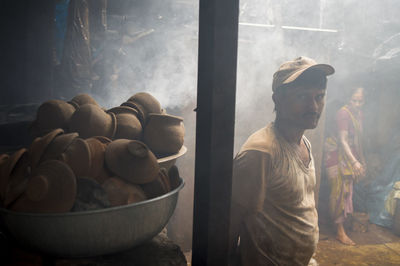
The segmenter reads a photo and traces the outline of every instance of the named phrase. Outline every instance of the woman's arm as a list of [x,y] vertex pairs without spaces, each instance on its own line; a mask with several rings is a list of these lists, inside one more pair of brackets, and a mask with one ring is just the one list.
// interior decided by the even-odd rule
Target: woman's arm
[[340,144],[344,151],[347,157],[352,165],[355,176],[357,178],[363,177],[365,174],[365,170],[363,164],[357,160],[358,159],[354,156],[348,143],[348,131],[344,130],[340,130],[339,133],[339,140]]

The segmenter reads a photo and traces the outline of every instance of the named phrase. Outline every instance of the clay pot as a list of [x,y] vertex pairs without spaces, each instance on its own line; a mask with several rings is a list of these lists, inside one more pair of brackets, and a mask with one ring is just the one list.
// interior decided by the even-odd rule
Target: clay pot
[[168,175],[171,187],[171,190],[173,190],[179,186],[180,184],[180,176],[179,171],[176,165],[172,165],[174,166],[171,166],[168,172]]
[[95,179],[101,174],[102,169],[104,166],[105,152],[106,146],[102,142],[95,138],[88,138],[90,139],[86,139],[86,143],[88,144],[90,152],[91,158],[91,167],[88,174],[88,177]]
[[130,97],[127,102],[126,101],[123,105],[129,106],[135,109],[137,109],[140,114],[139,117],[142,123],[142,126],[145,126],[147,122],[149,114],[152,113],[161,114],[161,106],[158,100],[150,94],[145,92],[140,92]]
[[113,141],[111,139],[104,136],[93,136],[95,137],[91,137],[96,139],[98,140],[102,143],[106,145],[107,145]]
[[155,156],[144,143],[136,140],[118,139],[109,144],[106,149],[105,156],[106,165],[114,174],[133,184],[142,184],[150,182],[156,179],[159,171],[159,167]]
[[164,168],[161,168],[158,177],[153,181],[149,183],[143,184],[141,186],[143,190],[148,198],[154,198],[162,195],[167,193],[171,190],[171,186],[169,178]]
[[142,133],[142,126],[140,122],[137,117],[131,114],[124,113],[126,114],[118,114],[116,115],[117,123],[117,128],[116,133],[114,137],[116,139],[126,139],[137,140],[141,139]]
[[40,105],[38,109],[36,119],[33,123],[30,129],[31,135],[35,137],[42,136],[47,133],[54,129],[60,128],[67,129],[70,120],[72,116],[75,111],[75,108],[66,102],[61,100],[50,100]]
[[86,94],[79,94],[74,97],[68,103],[72,105],[75,109],[79,109],[80,106],[87,104],[92,104],[98,106],[98,104],[90,95]]
[[159,102],[155,97],[150,94],[146,92],[139,92],[132,96],[128,99],[128,102],[132,102],[138,104],[143,107],[146,112],[149,113],[155,113],[160,114],[161,112],[161,106]]
[[28,176],[30,172],[28,154],[27,149],[23,148],[13,153],[7,161],[8,163],[5,167],[3,172],[4,176],[8,177],[5,187],[5,191],[2,191],[3,195],[3,206],[7,207],[23,194],[26,188],[28,180]]
[[102,109],[98,106],[91,104],[86,104],[81,106],[73,115],[71,118],[69,126],[70,131],[79,133],[80,137],[85,139],[94,136],[105,136],[111,138],[114,136],[116,129],[116,116],[112,113],[107,113]]
[[[103,184],[105,180],[115,175],[107,168],[105,163],[104,162],[102,166],[100,169],[100,173],[95,177],[94,178],[99,184]],[[91,138],[93,138],[96,139],[101,142],[104,146],[104,150],[106,148],[108,144],[112,142],[112,140],[106,137],[102,136],[95,136]]]
[[138,112],[137,110],[127,106],[118,106],[120,107],[115,107],[107,111],[116,114],[117,126],[116,132],[114,138],[117,139],[130,139],[134,140],[136,139],[140,139],[142,135],[142,125],[138,117]]
[[185,130],[182,122],[183,118],[176,116],[170,115],[154,114],[150,114],[148,122],[144,130],[144,135],[143,139],[145,143],[149,146],[152,151],[158,155],[165,155],[177,153],[183,145],[184,139]]
[[75,176],[79,177],[84,176],[88,176],[90,172],[91,168],[91,155],[89,146],[86,141],[78,137],[74,139],[64,152],[58,157],[59,160],[67,164],[72,170]]
[[48,160],[39,165],[35,171],[31,175],[25,193],[11,205],[10,209],[15,211],[26,212],[57,213],[70,211],[74,203],[77,190],[76,179],[74,174],[71,169],[65,163],[55,160]]
[[63,153],[72,142],[73,140],[79,136],[79,134],[75,132],[73,133],[63,134],[56,136],[53,140],[47,147],[42,156],[41,161],[43,161],[51,159],[57,159],[61,153]]
[[111,206],[117,206],[129,204],[138,202],[146,200],[147,198],[145,193],[140,186],[132,184],[127,183],[120,179],[115,177],[113,177],[106,180],[102,186],[106,192],[108,196]]
[[123,102],[120,107],[127,107],[132,109],[136,111],[137,114],[136,115],[140,122],[141,122],[142,126],[143,127],[146,123],[148,113],[147,113],[143,107],[138,104],[131,102]]
[[40,162],[45,151],[49,144],[59,135],[63,134],[64,130],[60,128],[53,130],[42,137],[38,137],[32,142],[30,147],[29,150],[29,155],[30,165],[33,171],[36,167]]

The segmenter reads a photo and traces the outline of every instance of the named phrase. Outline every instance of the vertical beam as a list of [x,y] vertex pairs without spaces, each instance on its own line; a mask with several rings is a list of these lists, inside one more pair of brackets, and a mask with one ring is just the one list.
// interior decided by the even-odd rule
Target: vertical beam
[[196,266],[213,265],[223,266],[228,264],[228,250],[230,203],[231,197],[232,169],[235,111],[236,79],[237,51],[239,0],[200,0],[199,34],[198,73],[198,83],[196,129],[196,145],[194,211],[192,256],[192,265]]

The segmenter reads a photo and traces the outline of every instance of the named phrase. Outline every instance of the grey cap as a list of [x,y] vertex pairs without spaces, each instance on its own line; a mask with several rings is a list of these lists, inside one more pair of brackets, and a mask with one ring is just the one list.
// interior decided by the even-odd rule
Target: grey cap
[[305,56],[301,56],[291,61],[286,62],[281,65],[278,70],[274,73],[273,78],[272,89],[274,93],[277,88],[285,84],[291,83],[299,77],[303,73],[307,70],[318,69],[322,71],[327,76],[331,75],[336,71],[331,65],[325,64],[319,64],[314,60]]

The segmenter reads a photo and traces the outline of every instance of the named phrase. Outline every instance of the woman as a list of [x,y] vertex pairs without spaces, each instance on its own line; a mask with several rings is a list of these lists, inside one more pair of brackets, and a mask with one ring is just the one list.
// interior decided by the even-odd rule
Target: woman
[[353,204],[352,200],[353,184],[365,176],[366,168],[361,142],[362,132],[362,113],[361,108],[364,103],[364,88],[355,88],[352,92],[349,103],[342,107],[336,114],[336,121],[334,130],[326,140],[325,145],[325,166],[331,189],[330,198],[330,214],[336,226],[337,232],[337,239],[342,243],[348,245],[355,245],[355,243],[349,238],[344,229],[343,224],[348,215],[353,213]]

